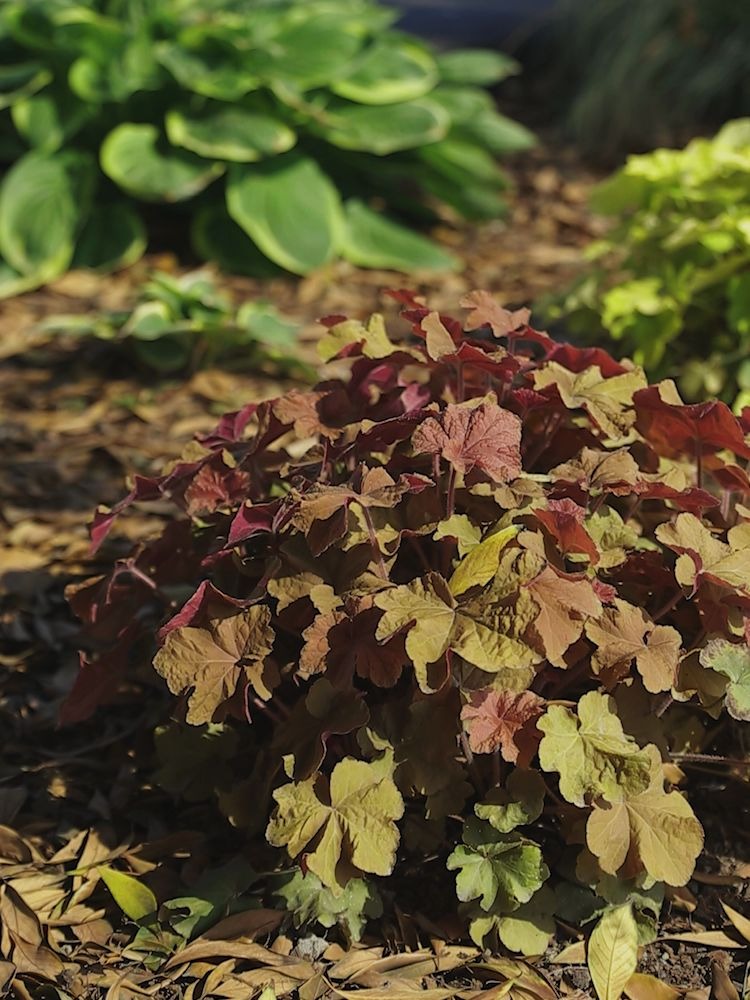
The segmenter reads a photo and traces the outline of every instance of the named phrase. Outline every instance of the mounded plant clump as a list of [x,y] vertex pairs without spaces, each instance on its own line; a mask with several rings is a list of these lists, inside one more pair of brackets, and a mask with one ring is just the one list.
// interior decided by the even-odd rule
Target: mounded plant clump
[[652,377],[675,374],[682,395],[690,401],[719,396],[738,412],[750,403],[750,118],[728,122],[713,139],[698,138],[679,150],[659,149],[645,155],[631,156],[624,167],[596,189],[591,206],[612,220],[610,232],[590,246],[588,255],[593,263],[578,283],[548,309],[551,318],[564,318],[568,329],[596,344],[606,330],[624,354],[634,358]]
[[487,50],[436,55],[427,45],[391,27],[397,12],[370,0],[148,0],[9,0],[0,7],[0,163],[9,167],[0,187],[0,295],[12,295],[54,279],[71,266],[107,268],[129,264],[141,257],[147,241],[143,212],[151,202],[162,206],[189,203],[182,215],[197,254],[235,272],[267,273],[276,266],[303,275],[341,256],[364,267],[447,269],[458,261],[410,227],[435,220],[438,202],[469,218],[492,218],[502,213],[505,181],[496,157],[527,148],[534,142],[528,130],[499,114],[485,88],[518,69],[511,59]]
[[63,715],[72,723],[113,697],[121,679],[165,685],[174,696],[173,721],[157,733],[158,781],[176,795],[215,802],[234,825],[247,828],[266,869],[286,869],[285,882],[265,891],[302,921],[342,922],[355,937],[385,897],[398,903],[412,873],[455,888],[455,902],[473,940],[529,954],[543,953],[556,922],[593,927],[589,959],[600,993],[613,939],[624,979],[635,969],[637,945],[652,939],[665,892],[689,881],[704,840],[674,754],[711,751],[712,732],[719,718],[750,719],[750,509],[741,502],[748,491],[750,413],[738,420],[722,402],[684,406],[671,382],[649,386],[640,367],[613,361],[604,351],[558,344],[529,325],[529,311],[506,312],[484,291],[466,296],[464,320],[432,312],[413,293],[397,291],[408,328],[394,340],[377,314],[367,322],[329,316],[318,346],[331,374],[312,391],[296,391],[227,415],[161,479],[136,478],[131,492],[116,508],[97,512],[92,535],[97,546],[127,506],[168,499],[180,512],[161,534],[70,595],[74,609],[88,623],[89,649]]

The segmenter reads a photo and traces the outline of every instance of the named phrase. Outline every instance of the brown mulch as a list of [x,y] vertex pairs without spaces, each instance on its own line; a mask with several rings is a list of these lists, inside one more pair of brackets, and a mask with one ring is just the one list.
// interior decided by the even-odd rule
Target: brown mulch
[[[150,755],[149,733],[162,718],[161,704],[144,704],[133,692],[90,722],[68,729],[57,728],[57,711],[77,669],[77,626],[64,604],[63,587],[102,569],[88,558],[87,526],[95,505],[118,500],[128,475],[154,473],[177,456],[194,434],[212,428],[219,413],[278,393],[283,383],[267,374],[204,370],[180,379],[159,380],[97,342],[51,341],[34,329],[49,316],[127,307],[149,268],[183,271],[195,263],[153,254],[134,268],[110,277],[74,272],[47,288],[0,304],[0,401],[0,721],[4,735],[0,777],[0,996],[18,968],[11,987],[17,997],[108,998],[247,997],[270,982],[280,996],[295,989],[304,1000],[315,1000],[333,986],[387,988],[393,1000],[421,985],[469,998],[482,987],[519,974],[518,996],[592,995],[585,966],[556,966],[551,951],[543,965],[548,984],[527,968],[514,969],[499,958],[489,972],[474,949],[441,942],[405,915],[387,933],[388,948],[375,938],[366,942],[353,973],[339,944],[327,942],[313,959],[288,936],[267,934],[261,919],[242,928],[243,954],[231,934],[156,970],[145,966],[97,874],[97,866],[122,858],[134,872],[148,874],[164,861],[183,872],[210,865],[213,818],[209,810],[191,806],[178,813],[168,796],[151,786],[141,763]],[[463,273],[416,283],[436,308],[452,308],[465,291],[485,287],[508,306],[522,306],[565,284],[582,265],[582,249],[599,230],[585,206],[594,178],[571,156],[550,157],[542,149],[512,169],[517,189],[509,219],[480,226],[444,227],[435,235],[468,262]],[[301,355],[313,359],[317,317],[330,313],[364,316],[377,308],[392,312],[381,290],[404,285],[404,275],[358,269],[339,263],[305,280],[220,278],[237,301],[261,296],[302,326]],[[665,932],[698,934],[730,929],[719,900],[748,913],[750,874],[747,835],[711,809],[712,794],[731,800],[746,793],[746,784],[707,792],[708,850],[701,863],[704,876],[667,904]],[[695,999],[732,998],[725,982],[742,987],[748,950],[710,938],[711,946],[663,939],[645,949],[641,969]],[[387,955],[408,947],[414,952],[394,979]],[[117,529],[136,538],[144,523],[135,515]],[[228,843],[239,852],[243,842],[230,834]],[[58,981],[54,995],[44,982]]]

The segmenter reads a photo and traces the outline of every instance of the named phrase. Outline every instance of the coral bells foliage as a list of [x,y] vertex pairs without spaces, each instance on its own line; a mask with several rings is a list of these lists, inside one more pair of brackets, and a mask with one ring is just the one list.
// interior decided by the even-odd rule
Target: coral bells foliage
[[557,344],[530,326],[528,311],[506,312],[485,292],[465,297],[463,321],[431,311],[409,292],[394,292],[409,326],[392,338],[379,315],[369,320],[326,319],[318,348],[331,376],[313,391],[298,391],[227,415],[161,479],[138,478],[122,504],[97,514],[92,533],[97,546],[126,506],[167,498],[182,512],[162,533],[73,594],[73,605],[89,625],[89,648],[64,715],[81,720],[149,661],[174,696],[174,753],[192,733],[247,739],[251,752],[217,766],[218,802],[234,823],[252,828],[301,868],[300,882],[338,898],[356,884],[364,906],[383,878],[406,871],[427,855],[442,857],[473,938],[530,953],[543,950],[555,917],[581,925],[630,899],[643,936],[666,887],[686,884],[702,846],[702,830],[680,785],[683,776],[670,755],[711,748],[708,735],[724,709],[736,720],[750,719],[750,540],[748,415],[738,421],[722,403],[684,406],[671,382],[649,387],[642,371],[603,352]]

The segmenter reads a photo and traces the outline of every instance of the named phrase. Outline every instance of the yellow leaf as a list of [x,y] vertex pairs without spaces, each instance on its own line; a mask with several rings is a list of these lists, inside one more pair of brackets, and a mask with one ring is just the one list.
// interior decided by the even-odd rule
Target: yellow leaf
[[636,969],[637,964],[638,932],[630,903],[608,911],[600,919],[590,937],[587,952],[588,967],[599,1000],[619,1000],[625,988]]
[[737,911],[722,902],[720,903],[726,915],[736,930],[744,937],[746,941],[750,942],[750,920]]
[[585,964],[586,960],[586,942],[582,940],[576,941],[567,946],[553,958],[549,961],[553,964],[574,965]]
[[154,916],[158,908],[158,903],[152,891],[145,885],[137,879],[127,874],[106,866],[100,866],[98,871],[117,905],[127,917],[137,922],[149,916]]
[[487,537],[468,554],[457,566],[449,582],[450,590],[455,597],[472,587],[486,584],[493,578],[498,568],[500,553],[505,547],[518,533],[521,529],[516,525],[512,525]]
[[625,993],[629,1000],[677,1000],[681,995],[680,991],[650,975],[633,973],[625,988]]

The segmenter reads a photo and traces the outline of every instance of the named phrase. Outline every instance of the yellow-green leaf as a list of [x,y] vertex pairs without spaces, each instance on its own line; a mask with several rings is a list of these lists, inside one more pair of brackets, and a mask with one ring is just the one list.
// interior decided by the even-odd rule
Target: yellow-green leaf
[[636,969],[637,963],[638,931],[631,907],[629,903],[606,912],[600,919],[590,937],[587,952],[587,961],[592,980],[599,1000],[619,1000],[625,988]]
[[494,577],[499,565],[499,554],[511,540],[518,534],[520,527],[516,525],[512,525],[487,537],[466,556],[461,561],[456,568],[449,582],[450,589],[454,596],[458,596],[474,586],[481,586],[487,583]]
[[100,866],[98,871],[102,879],[109,890],[115,902],[125,915],[136,922],[140,922],[149,917],[155,915],[158,905],[157,899],[149,888],[137,879],[132,876],[107,866]]
[[559,772],[560,793],[572,804],[584,806],[588,797],[599,796],[611,803],[620,802],[626,796],[636,795],[646,790],[651,782],[653,760],[649,747],[641,749],[631,737],[626,735],[615,711],[615,702],[611,697],[592,690],[580,699],[577,715],[561,705],[551,705],[536,725],[544,734],[539,750],[539,759],[542,770]]
[[385,876],[391,874],[394,864],[400,834],[395,822],[403,815],[403,800],[392,778],[392,754],[370,763],[348,758],[338,763],[331,774],[330,785],[324,776],[315,775],[305,781],[285,785],[274,792],[277,808],[265,834],[272,846],[285,847],[294,859],[315,843],[314,849],[305,855],[307,867],[336,895],[342,894],[349,875],[361,871]]

